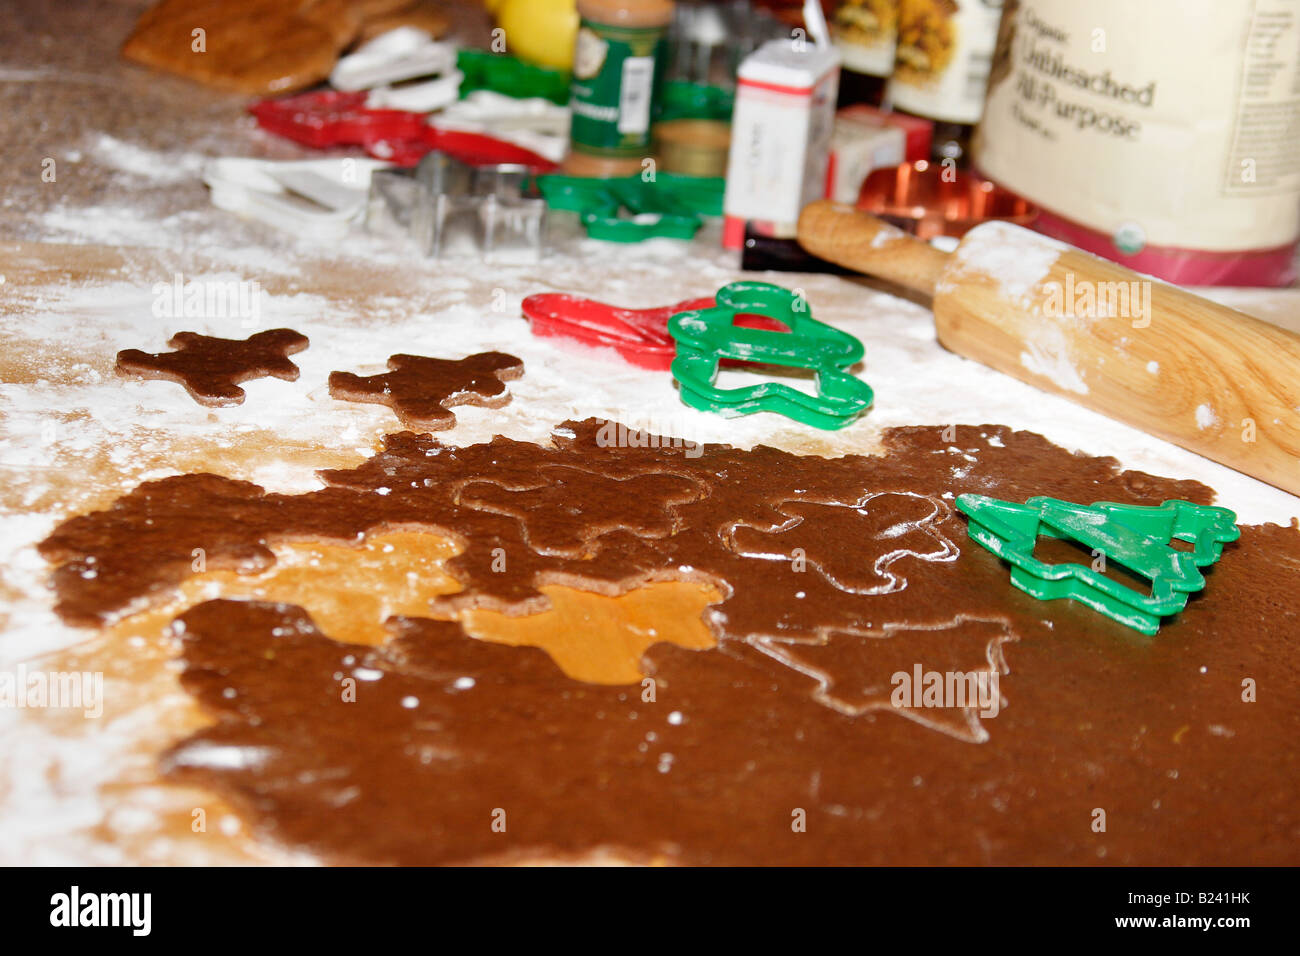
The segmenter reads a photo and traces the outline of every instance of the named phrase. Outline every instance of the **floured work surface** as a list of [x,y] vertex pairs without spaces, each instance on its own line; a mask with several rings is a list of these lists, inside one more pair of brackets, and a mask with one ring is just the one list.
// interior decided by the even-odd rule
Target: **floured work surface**
[[[666,375],[628,368],[608,353],[530,337],[516,308],[493,308],[503,289],[516,300],[554,281],[593,296],[610,280],[571,271],[496,273],[494,286],[411,272],[402,261],[262,273],[256,316],[180,316],[173,293],[177,271],[201,291],[247,275],[180,254],[24,244],[4,247],[7,322],[3,396],[4,672],[103,674],[102,716],[62,708],[0,709],[8,777],[0,817],[12,859],[120,862],[583,860],[646,862],[1296,863],[1298,531],[1285,525],[1291,501],[1179,450],[1152,441],[938,350],[924,310],[828,277],[801,277],[818,313],[866,341],[866,376],[886,398],[861,424],[829,436],[765,415],[734,421],[683,409]],[[951,502],[960,492],[1154,504],[1168,498],[1211,501],[1206,483],[1155,478],[1003,426],[955,424],[972,394],[986,419],[1030,424],[1096,450],[1115,446],[1148,469],[1212,480],[1249,526],[1208,574],[1209,586],[1150,640],[1071,602],[1038,603],[1010,587],[1006,566],[970,542]],[[454,359],[500,350],[523,361],[505,406],[456,406],[454,427],[433,438],[405,432],[392,409],[330,397],[331,371],[376,375],[401,351]],[[113,371],[119,350],[157,347],[180,329],[236,339],[283,326],[309,337],[296,380],[249,379],[243,404],[206,409],[173,382],[125,380]],[[997,675],[996,699],[928,702],[919,686],[897,707],[898,676]],[[652,305],[679,260],[648,260],[621,300]],[[686,295],[726,282],[706,260]]]
[[[75,708],[0,709],[0,856],[5,862],[198,863],[427,859],[832,862],[1296,862],[1295,773],[1296,499],[941,350],[927,309],[827,276],[769,277],[804,290],[818,317],[863,339],[876,406],[853,427],[827,435],[767,414],[731,420],[683,408],[669,376],[630,368],[611,353],[531,336],[518,308],[525,295],[559,291],[639,309],[712,293],[739,277],[708,228],[696,243],[607,248],[555,216],[543,265],[431,268],[361,234],[342,246],[276,232],[212,208],[198,175],[205,155],[305,155],[253,127],[238,96],[225,100],[114,58],[134,14],[83,55],[114,66],[111,78],[72,64],[29,64],[16,43],[6,77],[15,129],[53,123],[47,138],[11,137],[14,168],[35,169],[54,150],[58,183],[17,182],[5,214],[14,235],[75,244],[0,243],[0,672],[102,674],[102,715],[87,719]],[[1010,587],[1006,568],[967,540],[951,498],[961,492],[1153,503],[1171,495],[1205,502],[1212,486],[1248,526],[1186,610],[1150,641],[1072,603],[1036,603]],[[66,520],[103,511],[141,487],[203,473],[250,511],[269,553],[219,507],[207,509],[217,542],[175,539],[156,589],[135,599],[136,580],[106,623],[72,624],[55,615],[49,563],[36,550]],[[330,372],[381,377],[396,353],[458,359],[493,350],[520,357],[525,369],[500,408],[459,405],[437,444],[405,435],[393,409],[332,398]],[[239,406],[202,408],[174,381],[125,381],[113,371],[120,350],[158,351],[179,330],[238,340],[283,326],[310,338],[297,380],[251,379]],[[891,704],[894,674],[999,674],[999,712]],[[588,418],[627,423],[597,457],[572,451]],[[1195,482],[1120,476],[1109,461],[1067,455],[1024,431],[1136,470]],[[643,428],[689,440],[683,449],[626,447]],[[81,566],[68,580],[106,594],[100,567]],[[420,482],[418,503],[397,484],[397,470]],[[349,504],[338,512],[314,507],[315,495]],[[699,441],[733,446],[691,457]],[[749,383],[725,368],[723,386]]]

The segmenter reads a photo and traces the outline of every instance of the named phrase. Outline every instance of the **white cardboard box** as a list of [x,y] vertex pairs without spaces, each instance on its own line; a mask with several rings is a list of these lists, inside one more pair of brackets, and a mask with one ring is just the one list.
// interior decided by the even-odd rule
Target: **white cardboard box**
[[765,233],[786,238],[795,236],[798,215],[805,204],[826,195],[828,158],[834,122],[839,75],[839,52],[832,46],[820,47],[805,40],[783,39],[770,40],[744,60],[739,68],[724,205],[724,247],[741,248],[746,221],[756,221]]

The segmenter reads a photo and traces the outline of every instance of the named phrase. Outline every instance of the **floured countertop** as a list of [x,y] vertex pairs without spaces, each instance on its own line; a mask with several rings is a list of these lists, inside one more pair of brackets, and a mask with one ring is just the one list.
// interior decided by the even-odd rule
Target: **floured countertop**
[[[936,344],[930,311],[859,281],[774,273],[762,278],[802,290],[816,317],[862,338],[867,351],[861,374],[876,392],[875,405],[863,420],[840,432],[820,432],[770,414],[727,420],[684,407],[668,374],[637,370],[608,353],[531,335],[519,311],[522,298],[540,292],[570,292],[636,308],[707,295],[739,277],[736,254],[722,251],[716,223],[691,244],[665,240],[622,246],[585,239],[570,215],[552,215],[548,255],[539,265],[489,266],[469,260],[426,261],[397,245],[358,232],[336,244],[286,234],[213,208],[199,176],[205,159],[223,155],[292,158],[308,152],[258,130],[239,97],[217,94],[119,62],[115,51],[145,2],[28,3],[12,13],[0,47],[0,159],[6,172],[0,222],[0,472],[0,670],[70,647],[89,637],[54,617],[44,562],[33,548],[63,518],[102,506],[143,480],[202,469],[253,481],[277,492],[320,488],[314,469],[356,466],[397,426],[389,409],[334,401],[325,382],[334,369],[373,375],[397,351],[453,358],[494,348],[523,358],[526,373],[509,385],[513,400],[502,409],[458,407],[456,427],[443,440],[464,445],[500,435],[543,443],[565,419],[604,417],[697,441],[771,445],[802,454],[872,453],[884,427],[912,424],[1002,424],[1032,430],[1069,449],[1117,457],[1125,467],[1208,483],[1243,522],[1288,522],[1300,512],[1297,498],[945,351]],[[125,760],[146,766],[135,744],[156,713],[139,709],[96,725],[94,747],[63,740],[14,711],[0,710],[0,762],[32,771],[0,785],[0,862],[121,862],[114,835],[149,826],[99,793]],[[299,380],[258,379],[245,384],[246,401],[233,408],[201,408],[175,383],[122,381],[112,370],[119,349],[165,350],[167,338],[181,329],[234,338],[282,325],[309,336],[311,347],[295,356]],[[179,282],[240,283],[253,294],[246,315],[172,317],[171,289]],[[1295,291],[1216,290],[1214,299],[1300,330]],[[461,36],[473,43],[487,28],[479,12],[455,4]],[[156,846],[130,858],[176,859],[174,848]],[[195,862],[237,859],[192,848],[185,857]],[[720,384],[740,383],[741,373],[727,371]]]

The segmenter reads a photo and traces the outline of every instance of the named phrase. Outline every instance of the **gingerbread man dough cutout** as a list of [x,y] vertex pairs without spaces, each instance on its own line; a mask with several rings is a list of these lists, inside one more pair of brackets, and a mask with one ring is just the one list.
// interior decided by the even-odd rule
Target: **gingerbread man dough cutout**
[[504,383],[523,375],[523,360],[506,353],[492,351],[479,353],[455,361],[407,354],[392,355],[388,361],[389,372],[365,377],[346,372],[334,371],[329,378],[329,393],[335,399],[385,405],[392,409],[406,427],[428,431],[449,429],[455,425],[455,417],[449,406],[470,404],[498,408],[511,400]]
[[146,353],[135,348],[117,353],[116,372],[125,377],[168,380],[180,383],[199,404],[218,407],[242,404],[246,395],[239,383],[261,377],[272,377],[294,382],[299,376],[299,368],[287,357],[308,348],[308,338],[290,329],[280,328],[257,333],[245,340],[227,339],[186,332],[175,333],[167,344],[176,351],[164,353]]

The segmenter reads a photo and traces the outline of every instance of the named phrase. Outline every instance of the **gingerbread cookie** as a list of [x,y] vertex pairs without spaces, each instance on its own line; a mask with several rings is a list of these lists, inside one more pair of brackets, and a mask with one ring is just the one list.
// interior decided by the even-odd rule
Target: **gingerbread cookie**
[[182,384],[193,398],[202,405],[225,406],[242,404],[245,394],[239,383],[261,377],[273,377],[293,382],[299,377],[299,368],[286,357],[306,349],[309,344],[308,338],[286,327],[257,333],[245,340],[224,339],[191,332],[178,332],[167,342],[175,351],[167,353],[148,353],[135,349],[118,352],[116,371],[125,377],[174,381]]
[[327,78],[342,51],[354,44],[400,26],[416,26],[437,37],[449,28],[449,18],[425,0],[163,0],[143,15],[121,50],[126,59],[218,88],[245,94],[276,95],[304,89]]
[[345,0],[164,0],[144,14],[123,46],[122,55],[128,60],[225,90],[252,95],[280,94],[305,88],[327,78],[341,51],[356,38],[362,20]]
[[417,0],[352,0],[352,4],[364,20],[368,21],[378,17],[396,14],[409,9],[416,5]]
[[523,361],[509,354],[494,351],[474,354],[457,361],[405,354],[392,355],[388,361],[389,372],[365,377],[337,370],[329,376],[329,394],[336,399],[389,406],[406,426],[426,430],[442,430],[455,426],[455,415],[448,409],[452,406],[468,404],[498,408],[510,399],[504,383],[523,375]]

